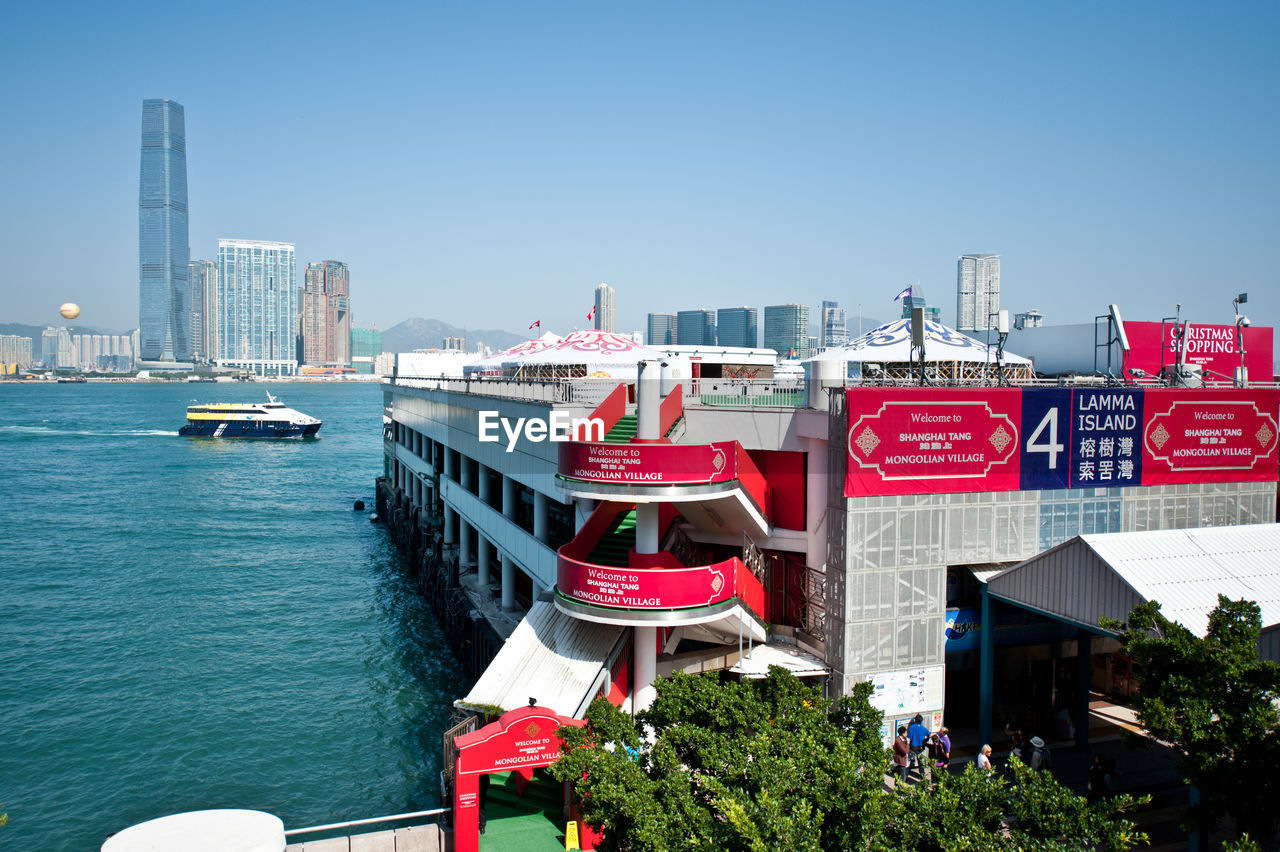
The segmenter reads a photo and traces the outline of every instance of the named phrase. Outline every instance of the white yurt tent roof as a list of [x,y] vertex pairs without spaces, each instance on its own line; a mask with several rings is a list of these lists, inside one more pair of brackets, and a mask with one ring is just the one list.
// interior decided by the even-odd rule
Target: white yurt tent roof
[[476,360],[464,366],[464,373],[469,376],[477,374],[484,375],[502,375],[502,364],[521,355],[541,350],[555,344],[563,338],[548,330],[540,337],[527,340],[489,356]]
[[638,371],[637,365],[641,360],[663,359],[663,353],[638,344],[629,337],[598,330],[574,331],[556,343],[538,350],[507,358],[503,364],[505,373],[515,373],[528,377],[586,377],[635,379]]
[[[880,326],[843,346],[830,348],[808,360],[830,360],[850,362],[904,363],[912,360],[911,319],[904,318]],[[937,322],[926,321],[925,358],[926,362],[959,362],[995,364],[995,348]],[[1031,366],[1029,359],[1005,351],[1002,356],[1003,364]]]

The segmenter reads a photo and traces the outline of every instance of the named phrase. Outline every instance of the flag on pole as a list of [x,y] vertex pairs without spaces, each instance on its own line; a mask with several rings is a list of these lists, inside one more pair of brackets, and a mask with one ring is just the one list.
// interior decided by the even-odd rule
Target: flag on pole
[[530,324],[529,329],[533,329],[537,327],[540,327],[541,323],[541,320],[537,320]]
[[896,296],[894,297],[894,301],[902,299],[905,297],[910,297],[912,293],[912,286],[908,286]]
[[593,305],[587,316],[587,320],[590,321],[593,319],[595,311],[595,306]]

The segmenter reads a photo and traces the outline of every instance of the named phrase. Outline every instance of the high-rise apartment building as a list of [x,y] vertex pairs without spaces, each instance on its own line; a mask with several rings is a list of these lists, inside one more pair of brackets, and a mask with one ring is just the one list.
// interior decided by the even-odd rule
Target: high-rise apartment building
[[959,257],[957,263],[957,313],[956,328],[961,331],[985,331],[993,325],[992,315],[999,311],[1000,301],[1000,256],[995,254],[967,254]]
[[191,361],[191,351],[188,213],[184,109],[179,103],[166,99],[143,100],[139,206],[139,326],[142,343],[141,360]]
[[723,308],[717,310],[716,345],[753,348],[758,347],[758,309],[742,306],[741,307]]
[[810,353],[808,343],[809,309],[808,305],[792,304],[766,306],[764,312],[764,347],[775,350],[781,358],[806,358]]
[[217,263],[217,344],[215,360],[218,365],[245,370],[262,375],[293,375],[297,371],[295,318],[297,314],[297,303],[295,247],[293,243],[219,239]]
[[910,288],[910,295],[903,297],[901,319],[911,319],[913,309],[918,308],[924,309],[926,321],[941,323],[941,308],[929,305],[918,282]]
[[674,345],[678,343],[677,326],[677,318],[675,313],[649,313],[647,327],[647,344],[651,347],[655,346]]
[[346,263],[331,260],[307,265],[303,290],[302,325],[303,360],[306,364],[320,366],[350,366],[351,360],[350,344],[351,336],[349,293],[349,269]]
[[821,306],[818,347],[823,349],[844,345],[848,340],[847,322],[845,309],[839,307],[837,302],[831,301],[822,301]]
[[594,325],[595,330],[602,330],[611,333],[615,331],[615,290],[602,282],[595,290]]
[[714,311],[704,309],[679,311],[677,317],[677,338],[680,345],[713,346],[717,344],[717,331]]
[[209,260],[194,260],[189,263],[189,277],[191,292],[191,320],[192,324],[191,341],[192,359],[198,362],[208,362],[211,357],[211,349],[216,337],[216,287],[217,283],[216,264]]
[[0,373],[13,373],[16,368],[27,369],[33,365],[33,338],[15,335],[0,335]]
[[69,330],[65,327],[46,327],[42,333],[42,352],[41,361],[45,367],[56,369],[70,369],[74,367],[74,353]]

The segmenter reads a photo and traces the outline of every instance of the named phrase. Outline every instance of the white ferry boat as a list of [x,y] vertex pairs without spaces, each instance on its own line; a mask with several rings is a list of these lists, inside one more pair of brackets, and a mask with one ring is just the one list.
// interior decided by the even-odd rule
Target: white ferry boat
[[267,403],[219,403],[189,406],[187,410],[187,424],[179,430],[179,435],[201,437],[302,438],[315,436],[321,426],[321,421],[286,406],[267,392]]

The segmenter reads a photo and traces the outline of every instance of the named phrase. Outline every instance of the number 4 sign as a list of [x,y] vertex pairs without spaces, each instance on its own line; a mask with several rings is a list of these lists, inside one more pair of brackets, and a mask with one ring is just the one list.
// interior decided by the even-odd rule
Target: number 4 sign
[[1030,393],[1023,393],[1021,418],[1025,440],[1020,453],[1020,488],[1024,490],[1039,489],[1065,489],[1071,486],[1071,472],[1070,468],[1072,429],[1071,415],[1072,393],[1069,389],[1053,389]]

